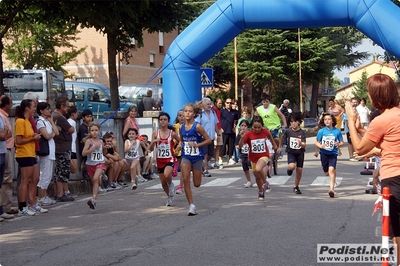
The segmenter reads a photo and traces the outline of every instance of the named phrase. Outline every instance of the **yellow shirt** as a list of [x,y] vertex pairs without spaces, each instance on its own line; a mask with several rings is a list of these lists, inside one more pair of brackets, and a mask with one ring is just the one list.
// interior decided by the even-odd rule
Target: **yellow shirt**
[[[31,124],[28,119],[26,119],[18,118],[15,123],[14,130],[15,137],[16,136],[21,136],[25,139],[28,139],[33,137],[34,136],[34,132]],[[35,149],[35,141],[31,141],[22,145],[18,145],[15,140],[15,148],[16,146],[15,157],[17,158],[32,157],[36,158]]]
[[[175,125],[174,123],[175,132],[178,136],[178,137],[180,136],[180,132],[179,131],[182,124],[178,123],[176,123]],[[181,151],[179,151],[177,155],[178,157],[181,156]]]

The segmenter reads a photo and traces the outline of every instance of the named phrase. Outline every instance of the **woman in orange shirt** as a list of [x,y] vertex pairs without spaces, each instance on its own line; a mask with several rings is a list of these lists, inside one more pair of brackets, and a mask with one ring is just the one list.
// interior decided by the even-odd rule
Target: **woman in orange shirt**
[[[352,139],[352,143],[356,153],[363,156],[375,147],[381,148],[381,165],[380,169],[381,183],[381,187],[389,187],[392,195],[390,199],[390,232],[394,243],[397,243],[397,254],[400,254],[400,166],[399,162],[400,154],[400,122],[399,94],[395,83],[388,75],[382,74],[376,74],[368,78],[366,85],[369,97],[373,106],[379,110],[381,114],[374,119],[370,124],[369,128],[365,130],[360,126],[356,128],[357,116],[355,108],[351,107],[350,103],[346,101],[346,112],[348,116],[348,125]],[[364,137],[359,138],[358,132]]]

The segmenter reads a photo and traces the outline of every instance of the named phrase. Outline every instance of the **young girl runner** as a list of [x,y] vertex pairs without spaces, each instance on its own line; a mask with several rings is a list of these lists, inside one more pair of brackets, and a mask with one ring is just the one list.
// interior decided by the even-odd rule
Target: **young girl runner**
[[293,113],[289,115],[288,121],[290,122],[290,128],[285,131],[281,138],[281,145],[286,139],[287,146],[286,150],[287,154],[288,166],[287,173],[290,177],[296,168],[296,173],[295,184],[293,190],[294,193],[298,194],[302,194],[298,186],[300,182],[302,176],[302,172],[304,161],[304,156],[306,145],[306,137],[305,133],[299,126],[302,122],[301,113]]
[[193,171],[193,183],[195,187],[199,187],[201,185],[202,173],[202,165],[204,157],[204,153],[202,147],[211,144],[211,140],[201,125],[193,119],[202,111],[201,102],[195,104],[189,103],[184,106],[184,114],[185,122],[181,125],[180,132],[180,143],[178,146],[182,145],[182,155],[181,168],[184,184],[185,193],[189,204],[190,204],[188,215],[190,216],[197,215],[196,207],[193,202],[190,180],[190,172]]
[[263,200],[265,196],[265,192],[269,192],[270,188],[269,184],[266,180],[266,174],[263,169],[267,166],[269,159],[269,154],[266,143],[266,139],[269,139],[273,145],[274,150],[278,148],[271,134],[267,129],[263,128],[264,124],[262,118],[259,116],[255,116],[253,119],[252,130],[248,131],[247,133],[243,131],[240,133],[241,137],[239,143],[239,147],[242,148],[245,144],[249,144],[249,158],[256,181],[259,190],[258,195],[259,200]]
[[336,167],[338,152],[338,148],[344,145],[343,138],[340,130],[336,128],[336,119],[334,115],[327,113],[323,113],[320,123],[326,125],[318,131],[316,139],[316,145],[319,149],[320,158],[323,170],[326,176],[330,176],[330,188],[328,193],[331,198],[335,197],[334,196],[334,188],[336,180]]
[[174,165],[175,158],[174,151],[174,141],[179,142],[180,140],[173,130],[168,126],[170,119],[170,115],[164,112],[161,112],[158,117],[160,129],[152,133],[152,140],[149,148],[150,152],[154,150],[154,145],[157,148],[156,153],[156,160],[160,181],[163,188],[168,197],[167,201],[166,206],[172,206],[174,198],[175,190],[174,185],[172,181],[172,173]]
[[[180,139],[180,135],[179,133],[181,125],[184,123],[184,113],[183,109],[182,109],[178,111],[177,116],[175,120],[174,129],[175,127],[175,132],[178,136]],[[175,173],[174,172],[178,173],[178,170],[181,163],[181,150],[179,150],[176,156],[177,163],[174,164],[173,177]],[[183,177],[181,173],[180,175],[180,182],[179,186],[177,186],[176,190],[176,194],[181,194],[183,191]]]
[[99,187],[102,181],[101,177],[103,172],[106,170],[103,153],[103,141],[99,138],[100,130],[100,125],[92,122],[89,126],[89,132],[88,136],[83,139],[85,145],[82,152],[82,156],[87,156],[86,163],[86,169],[93,187],[92,190],[92,197],[87,203],[91,209],[95,209],[96,205],[96,200],[98,195]]
[[249,148],[248,144],[244,144],[242,148],[240,150],[239,147],[239,142],[241,138],[240,134],[243,130],[246,134],[250,125],[249,121],[246,119],[244,120],[242,119],[239,125],[239,133],[236,138],[235,145],[235,147],[239,149],[239,156],[241,160],[242,168],[244,172],[247,182],[244,184],[245,188],[249,188],[253,186],[253,184],[251,181],[249,170],[250,162],[248,159],[248,154]]
[[128,165],[130,165],[131,187],[132,191],[133,190],[137,188],[137,184],[136,173],[139,162],[139,147],[144,145],[142,142],[137,139],[138,135],[138,132],[136,128],[129,128],[127,131],[126,136],[126,140],[124,145],[125,159]]

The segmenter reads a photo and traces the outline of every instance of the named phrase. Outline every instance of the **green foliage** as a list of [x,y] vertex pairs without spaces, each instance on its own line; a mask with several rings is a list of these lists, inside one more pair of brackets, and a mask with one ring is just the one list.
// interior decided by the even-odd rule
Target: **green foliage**
[[360,79],[354,83],[354,88],[352,91],[353,95],[359,100],[362,98],[364,98],[366,100],[366,104],[371,110],[371,106],[370,99],[369,99],[366,85],[368,77],[368,73],[365,71],[363,71],[363,72]]
[[[26,11],[24,16],[20,16],[20,18],[14,22],[12,27],[5,36],[8,41],[4,47],[4,51],[8,60],[10,60],[13,67],[28,69],[36,68],[41,69],[52,69],[68,73],[61,67],[74,59],[77,55],[83,52],[85,48],[78,49],[70,43],[77,41],[76,35],[79,31],[72,25],[65,23],[61,25],[56,25],[51,21],[44,20],[40,21],[40,11],[33,6]],[[57,52],[61,48],[63,52]]]
[[338,89],[342,87],[341,82],[341,81],[338,77],[334,76],[336,77],[331,78],[329,82],[330,85],[337,90]]

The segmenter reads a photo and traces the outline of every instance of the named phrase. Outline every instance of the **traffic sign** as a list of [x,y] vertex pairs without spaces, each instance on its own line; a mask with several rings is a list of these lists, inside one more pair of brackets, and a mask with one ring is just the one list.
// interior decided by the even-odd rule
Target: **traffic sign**
[[201,76],[200,78],[201,82],[201,86],[204,87],[213,87],[213,69],[211,68],[201,68]]

